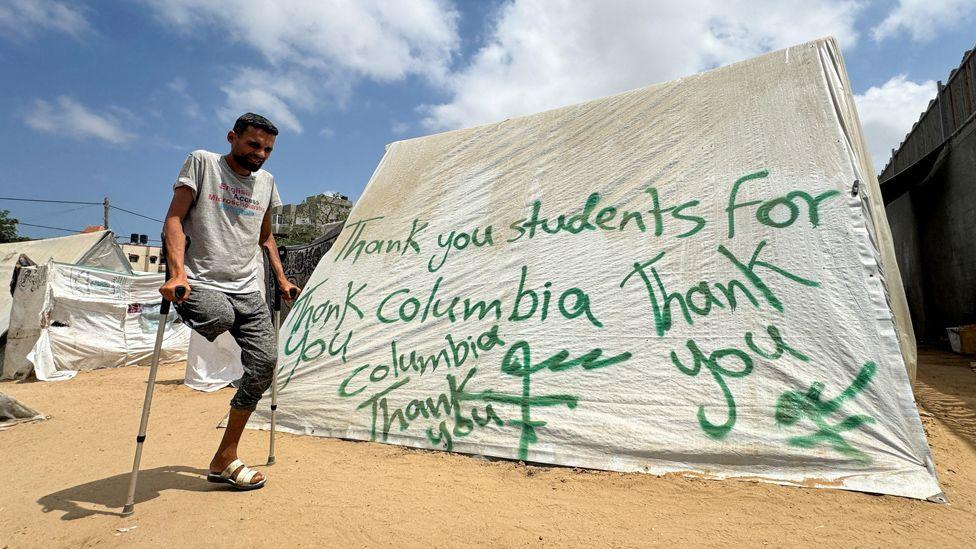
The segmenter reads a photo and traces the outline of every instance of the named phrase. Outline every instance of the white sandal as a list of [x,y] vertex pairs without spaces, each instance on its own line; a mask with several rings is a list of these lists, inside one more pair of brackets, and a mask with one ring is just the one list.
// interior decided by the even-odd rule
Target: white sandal
[[[210,472],[206,478],[210,482],[228,484],[239,490],[251,490],[263,487],[267,480],[267,477],[256,483],[251,482],[258,471],[247,467],[240,459],[236,459],[224,469],[222,473],[218,474]],[[240,468],[236,475],[233,473]]]

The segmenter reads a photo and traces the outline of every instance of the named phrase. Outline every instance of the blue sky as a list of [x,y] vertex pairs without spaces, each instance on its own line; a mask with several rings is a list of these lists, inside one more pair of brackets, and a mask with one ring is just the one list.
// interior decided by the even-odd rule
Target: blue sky
[[[284,202],[298,202],[308,195],[332,190],[357,199],[389,142],[556,107],[676,78],[826,35],[836,36],[840,41],[875,164],[880,167],[935,93],[935,80],[944,80],[976,40],[976,3],[972,0],[820,0],[633,1],[535,0],[450,2],[446,0],[279,0],[145,0],[109,1],[0,0],[0,104],[1,196],[99,202],[107,195],[114,205],[161,219],[171,196],[171,184],[187,152],[200,148],[226,152],[224,137],[235,116],[249,109],[266,115],[282,128],[275,151],[265,167],[277,177]],[[101,207],[0,201],[0,206],[24,222],[78,230],[101,222]],[[110,225],[120,236],[139,231],[158,239],[159,223],[113,210]],[[69,234],[21,225],[19,233],[37,238]]]

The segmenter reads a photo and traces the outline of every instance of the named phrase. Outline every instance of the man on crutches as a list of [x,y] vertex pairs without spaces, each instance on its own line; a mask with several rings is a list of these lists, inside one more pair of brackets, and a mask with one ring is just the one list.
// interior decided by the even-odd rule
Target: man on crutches
[[[273,176],[260,168],[272,152],[278,130],[269,120],[248,112],[239,118],[227,136],[232,150],[225,156],[201,150],[189,154],[174,186],[174,195],[164,222],[164,234],[170,279],[159,289],[164,298],[175,303],[178,312],[187,325],[211,341],[228,330],[240,346],[244,373],[236,393],[231,401],[228,423],[209,468],[208,480],[243,490],[261,488],[266,482],[266,476],[246,466],[237,456],[238,443],[248,419],[272,381],[277,359],[276,337],[269,310],[259,291],[258,246],[267,249],[272,273],[283,298],[293,300],[301,291],[285,278],[271,228],[271,209],[281,204]],[[188,288],[183,296],[177,296],[177,288]],[[183,246],[187,236],[192,244],[188,249]]]

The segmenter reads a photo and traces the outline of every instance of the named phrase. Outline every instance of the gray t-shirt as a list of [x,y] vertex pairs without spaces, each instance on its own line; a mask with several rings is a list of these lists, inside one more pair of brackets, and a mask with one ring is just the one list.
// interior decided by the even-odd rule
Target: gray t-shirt
[[259,291],[259,236],[266,209],[281,205],[273,176],[264,170],[257,171],[246,177],[236,174],[221,155],[198,149],[189,155],[173,188],[185,186],[193,190],[194,202],[183,222],[183,229],[190,241],[184,260],[186,274],[192,285],[230,293],[243,293]]

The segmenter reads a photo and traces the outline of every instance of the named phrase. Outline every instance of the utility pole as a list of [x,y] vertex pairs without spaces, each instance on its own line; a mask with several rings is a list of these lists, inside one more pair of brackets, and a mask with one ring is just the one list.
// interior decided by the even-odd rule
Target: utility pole
[[109,230],[109,211],[110,207],[109,198],[105,196],[103,203],[103,225],[105,230]]

